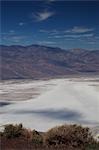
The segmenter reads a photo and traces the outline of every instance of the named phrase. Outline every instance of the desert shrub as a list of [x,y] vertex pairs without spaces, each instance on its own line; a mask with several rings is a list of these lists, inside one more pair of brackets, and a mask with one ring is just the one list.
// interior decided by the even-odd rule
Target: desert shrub
[[84,128],[80,126],[74,125],[64,125],[62,126],[56,127],[51,129],[47,132],[46,133],[44,137],[45,144],[48,145],[64,145],[73,147],[82,148],[84,147],[93,140],[93,139],[90,133],[88,128]]
[[28,129],[24,128],[22,134],[24,138],[24,139],[28,140],[27,139],[31,141],[32,139],[32,131]]
[[16,125],[8,124],[10,125],[6,125],[4,131],[0,133],[0,137],[2,145],[2,149],[7,149],[8,147],[8,150],[11,149],[15,150],[18,149],[22,149],[22,148],[27,150],[28,149],[33,150],[31,149],[38,150],[99,150],[99,142],[95,141],[91,135],[90,131],[89,133],[89,128],[84,128],[80,126],[74,125],[66,125],[60,126],[53,128],[48,131],[44,133],[38,132],[35,130],[32,131],[28,129],[24,128],[23,128],[22,124]]
[[89,142],[85,149],[86,150],[99,150],[99,142],[95,141],[94,141],[90,143]]
[[43,138],[41,134],[35,130],[33,130],[32,133],[32,140],[33,144],[43,144]]
[[22,124],[16,125],[15,126],[11,124],[7,125],[6,125],[4,129],[4,132],[3,133],[5,137],[10,138],[20,137],[21,136],[23,131],[23,127]]
[[0,137],[4,136],[3,135],[3,132],[0,132]]

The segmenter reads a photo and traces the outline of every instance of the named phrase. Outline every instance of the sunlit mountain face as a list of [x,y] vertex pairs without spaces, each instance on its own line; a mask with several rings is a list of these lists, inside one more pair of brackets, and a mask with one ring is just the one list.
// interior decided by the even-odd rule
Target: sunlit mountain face
[[63,49],[70,49],[79,48],[91,50],[99,50],[99,1],[72,1],[50,0],[41,0],[33,1],[35,0],[23,1],[16,1],[12,0],[12,1],[7,0],[9,1],[2,0],[1,5],[1,24],[2,28],[1,31],[1,35],[2,41],[1,39],[0,44],[7,45],[24,45],[22,46],[34,44],[49,46],[54,47],[59,47]]

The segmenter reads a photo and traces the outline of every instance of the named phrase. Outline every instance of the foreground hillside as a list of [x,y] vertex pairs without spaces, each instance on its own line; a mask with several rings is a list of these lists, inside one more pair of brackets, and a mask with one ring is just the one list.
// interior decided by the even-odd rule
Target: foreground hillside
[[58,126],[51,129],[46,132],[42,132],[42,133],[35,130],[31,130],[24,128],[23,128],[22,124],[16,125],[15,126],[11,124],[10,125],[6,125],[4,131],[0,132],[1,145],[1,149],[4,150],[4,149],[9,150],[13,149],[14,150],[53,150],[92,150],[98,150],[99,148],[99,142],[98,142],[93,138],[89,129],[89,128],[86,127],[86,128],[80,126],[74,125],[68,125]]
[[23,47],[25,46],[2,46],[4,45],[0,46],[0,51],[1,49],[0,56],[1,60],[0,67],[0,75],[1,79],[33,79],[46,78],[53,77],[76,74],[99,74],[99,51],[91,51],[79,49],[67,50],[61,50],[63,49],[49,47],[36,45],[27,46]]

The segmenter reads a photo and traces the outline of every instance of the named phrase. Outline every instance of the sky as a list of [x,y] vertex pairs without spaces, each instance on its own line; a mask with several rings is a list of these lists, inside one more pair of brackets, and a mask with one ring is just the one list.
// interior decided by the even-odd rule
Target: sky
[[16,0],[18,1],[12,0],[13,1],[6,0],[2,0],[1,5],[1,37],[0,44],[7,45],[27,45],[36,44],[50,46],[55,47],[59,47],[65,49],[79,48],[88,49],[99,50],[99,1],[69,1],[63,0],[65,1],[59,0],[30,0],[26,1],[20,0],[22,1]]

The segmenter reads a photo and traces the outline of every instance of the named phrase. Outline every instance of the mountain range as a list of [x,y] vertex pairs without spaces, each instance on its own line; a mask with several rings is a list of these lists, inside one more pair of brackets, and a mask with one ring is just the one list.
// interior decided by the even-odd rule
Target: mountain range
[[65,50],[58,48],[49,47],[45,46],[37,45],[24,46],[16,45],[9,46],[1,45],[0,48],[0,59],[1,57],[0,64],[0,76],[1,80],[10,79],[32,79],[51,78],[58,77],[68,75],[75,75],[90,74],[94,75],[99,74],[99,50],[93,50],[77,49]]

